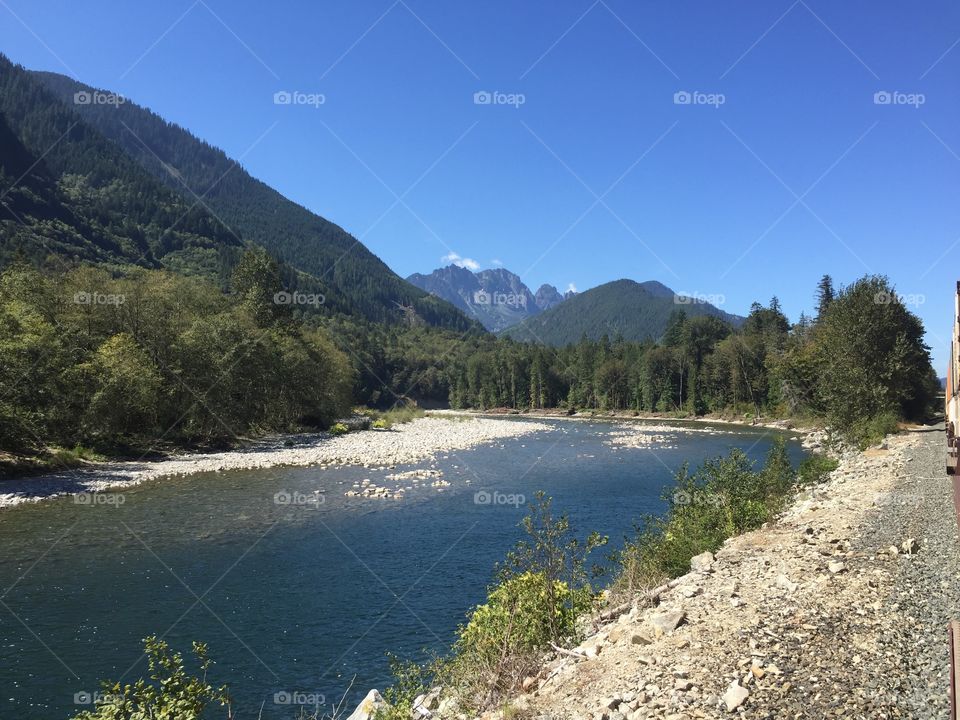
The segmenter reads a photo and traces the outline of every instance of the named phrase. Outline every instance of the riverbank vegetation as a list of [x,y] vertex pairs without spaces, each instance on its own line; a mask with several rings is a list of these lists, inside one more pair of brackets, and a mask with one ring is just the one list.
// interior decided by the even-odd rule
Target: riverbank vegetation
[[687,417],[710,413],[743,418],[760,416],[822,420],[859,445],[873,443],[903,420],[924,420],[938,389],[920,320],[901,303],[886,278],[869,276],[836,293],[828,277],[820,283],[817,315],[791,325],[775,298],[766,306],[755,304],[740,328],[710,316],[687,317],[680,304],[663,338],[638,343],[605,336],[561,348],[521,343],[474,331],[461,334],[415,322],[382,326],[331,313],[283,290],[281,267],[262,250],[251,250],[236,265],[225,292],[212,282],[156,270],[116,270],[82,266],[54,275],[17,263],[0,273],[0,452],[72,462],[70,448],[84,447],[102,455],[144,454],[169,445],[222,445],[248,434],[329,427],[358,403],[382,414],[370,420],[382,429],[417,416],[417,405],[484,409],[655,412]]

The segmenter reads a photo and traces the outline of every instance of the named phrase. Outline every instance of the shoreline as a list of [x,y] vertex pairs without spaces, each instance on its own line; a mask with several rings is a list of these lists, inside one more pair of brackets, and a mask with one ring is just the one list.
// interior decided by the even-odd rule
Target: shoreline
[[361,430],[339,436],[323,433],[270,436],[230,450],[205,453],[181,453],[159,460],[119,461],[92,463],[68,470],[24,476],[0,481],[0,511],[25,503],[38,502],[60,496],[102,492],[131,487],[152,480],[208,472],[267,469],[276,467],[335,466],[357,465],[388,468],[432,460],[439,454],[459,451],[500,440],[522,437],[537,432],[551,432],[553,427],[537,421],[518,423],[511,420],[478,417],[461,420],[427,416],[388,430]]
[[822,448],[822,438],[819,432],[785,426],[785,422],[759,424],[703,418],[685,420],[660,416],[586,415],[519,413],[491,413],[472,411],[434,410],[424,417],[388,430],[362,430],[339,436],[323,433],[277,435],[249,442],[240,447],[214,452],[183,452],[158,460],[114,461],[90,463],[67,470],[27,475],[0,481],[0,511],[26,503],[33,503],[57,497],[129,488],[151,480],[208,472],[267,469],[276,467],[335,466],[357,465],[388,468],[433,460],[438,454],[453,452],[504,439],[518,438],[537,432],[550,432],[554,428],[540,421],[570,420],[577,421],[596,420],[613,423],[628,423],[632,421],[659,421],[660,425],[650,429],[663,430],[672,423],[679,432],[699,432],[694,428],[685,428],[683,423],[722,424],[737,427],[760,427],[797,433],[805,449],[816,451]]

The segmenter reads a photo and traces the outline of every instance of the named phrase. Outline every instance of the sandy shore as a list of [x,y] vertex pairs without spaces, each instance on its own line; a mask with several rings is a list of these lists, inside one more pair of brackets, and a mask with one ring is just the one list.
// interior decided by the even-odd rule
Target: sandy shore
[[67,471],[0,482],[0,509],[66,494],[91,493],[127,487],[153,479],[203,472],[266,468],[280,466],[341,465],[393,466],[432,460],[437,454],[461,450],[494,441],[552,431],[552,426],[536,421],[519,422],[492,418],[425,417],[389,430],[360,431],[337,437],[325,434],[282,436],[253,442],[244,448],[218,453],[177,455],[161,461],[99,463]]

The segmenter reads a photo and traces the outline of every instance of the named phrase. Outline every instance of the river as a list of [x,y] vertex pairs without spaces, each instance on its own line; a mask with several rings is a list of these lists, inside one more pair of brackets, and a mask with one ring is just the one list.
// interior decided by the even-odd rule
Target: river
[[[191,640],[205,640],[216,663],[207,677],[215,684],[229,683],[235,711],[244,718],[293,719],[300,709],[287,701],[337,703],[351,685],[347,709],[371,687],[383,688],[389,678],[386,652],[417,658],[423,649],[443,651],[470,608],[483,600],[494,565],[520,537],[518,525],[537,490],[546,491],[579,531],[597,530],[609,536],[614,549],[645,514],[664,511],[663,490],[684,460],[693,466],[738,446],[760,461],[769,447],[774,431],[720,426],[715,433],[681,434],[666,447],[613,449],[603,442],[615,425],[604,422],[546,420],[552,430],[443,455],[434,463],[380,471],[364,468],[286,468],[199,474],[152,481],[82,504],[67,496],[0,512],[0,718],[43,720],[66,718],[83,709],[103,678],[130,682],[147,673],[141,639],[157,633],[187,655]],[[402,499],[346,497],[345,492],[364,479],[388,487],[411,486]],[[384,475],[418,467],[436,467],[450,486],[433,488],[434,478],[389,482]],[[794,464],[803,456],[796,439],[788,444]]]

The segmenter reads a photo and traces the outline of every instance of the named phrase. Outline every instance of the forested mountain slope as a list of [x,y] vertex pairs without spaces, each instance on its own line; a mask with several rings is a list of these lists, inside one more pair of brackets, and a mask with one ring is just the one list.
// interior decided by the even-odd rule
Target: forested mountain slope
[[412,308],[426,324],[465,330],[473,324],[451,305],[405,282],[355,238],[340,227],[282,196],[279,192],[248,174],[239,164],[217,148],[134,102],[74,104],[74,94],[104,92],[54,73],[32,71],[31,75],[156,179],[190,205],[207,205],[225,225],[220,228],[266,248],[272,255],[297,270],[314,278],[329,303],[367,320],[395,322],[407,316],[402,308]]
[[722,311],[709,303],[679,295],[659,282],[651,281],[639,283],[626,278],[601,285],[573,296],[562,303],[503,331],[502,335],[523,341],[540,342],[557,347],[576,342],[583,336],[596,341],[605,335],[612,338],[618,335],[629,341],[658,340],[666,330],[672,314],[682,309],[688,317],[712,315],[738,326],[743,318]]

